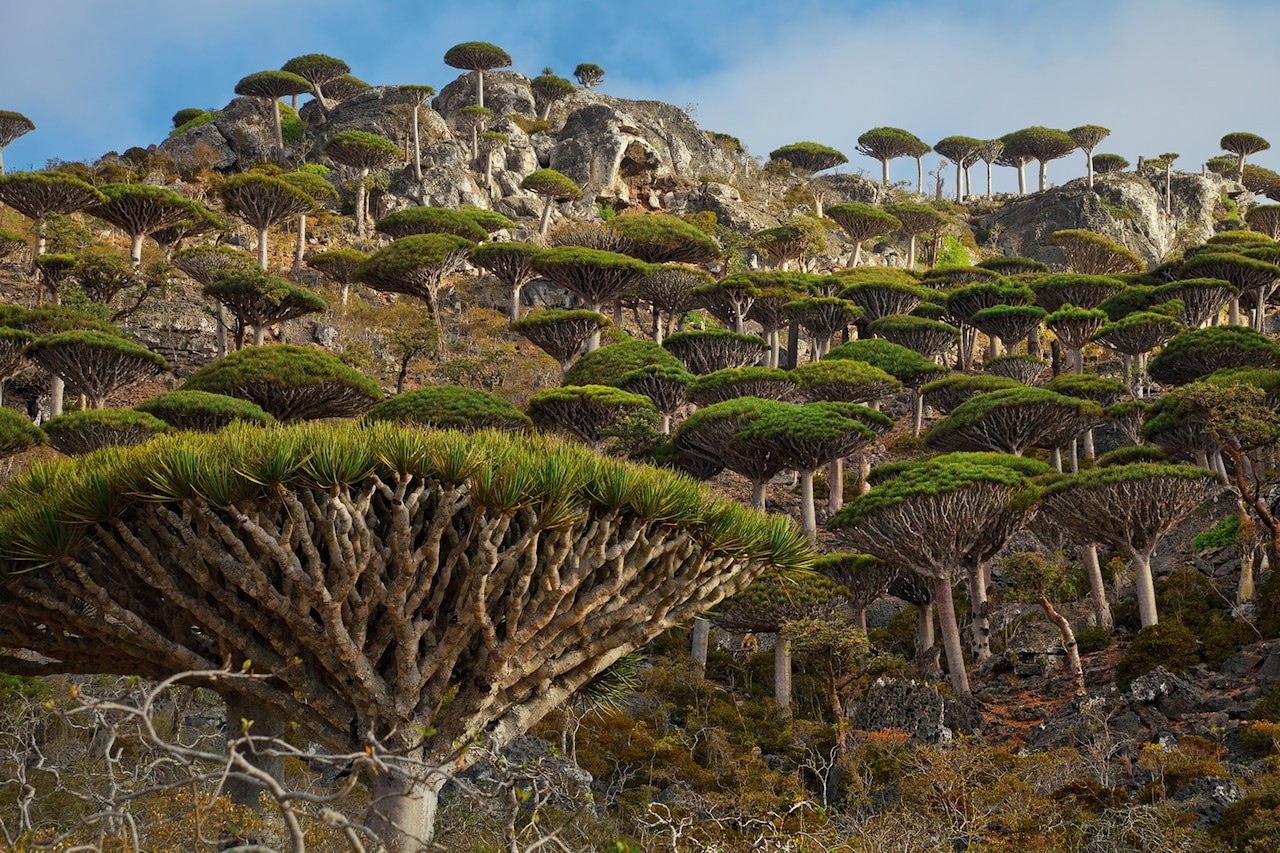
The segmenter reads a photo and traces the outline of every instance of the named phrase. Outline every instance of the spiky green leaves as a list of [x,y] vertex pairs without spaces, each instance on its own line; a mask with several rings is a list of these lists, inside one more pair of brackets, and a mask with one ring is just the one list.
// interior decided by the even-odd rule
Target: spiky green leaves
[[578,296],[589,309],[597,310],[606,302],[624,293],[651,269],[649,265],[635,258],[613,252],[566,246],[545,251],[534,259],[534,267],[537,272]]
[[683,371],[680,361],[661,346],[651,341],[628,339],[618,343],[605,345],[579,358],[565,375],[563,385],[616,385],[625,373],[651,366]]
[[387,399],[370,409],[365,416],[365,422],[384,421],[436,429],[458,429],[469,431],[492,429],[508,432],[521,432],[533,426],[530,418],[503,398],[489,392],[453,386],[436,386],[416,390]]
[[1008,347],[1016,346],[1017,342],[1039,326],[1045,320],[1046,314],[1045,309],[1032,305],[995,305],[975,312],[967,321],[973,326],[988,335],[997,337]]
[[702,375],[725,369],[748,366],[757,363],[766,346],[763,340],[755,336],[743,335],[723,330],[685,331],[673,335],[661,345],[683,363],[688,370],[696,375]]
[[69,456],[79,456],[108,447],[126,447],[139,444],[169,429],[167,424],[154,416],[140,411],[124,409],[78,411],[49,419],[42,425],[51,445],[60,452]]
[[325,300],[306,289],[278,277],[272,276],[256,268],[223,270],[214,274],[202,291],[204,295],[220,302],[240,321],[257,329],[327,310],[328,306]]
[[400,159],[402,155],[400,148],[390,140],[372,133],[356,130],[342,130],[332,137],[324,144],[324,152],[333,161],[352,168],[363,169],[373,169],[388,165]]
[[849,456],[875,439],[877,433],[861,421],[859,416],[871,410],[853,403],[817,402],[782,409],[773,406],[749,421],[735,436],[734,440],[759,447],[780,455],[785,467],[803,471],[814,471],[832,460]]
[[167,188],[143,184],[107,184],[100,189],[105,200],[89,208],[89,212],[119,228],[131,236],[146,235],[163,228],[170,227],[193,215],[193,202],[181,195]]
[[918,137],[903,129],[892,127],[877,127],[869,130],[860,135],[857,140],[857,151],[883,163],[884,183],[888,186],[888,161],[902,156],[921,157],[930,150],[930,146]]
[[85,209],[104,200],[103,195],[91,185],[75,177],[61,172],[46,171],[22,173],[0,176],[0,202],[14,209],[31,219],[38,220],[52,213],[69,213]]
[[946,414],[974,396],[994,391],[1020,387],[1020,383],[1016,380],[1005,376],[987,375],[971,375],[959,373],[954,373],[924,384],[920,390],[926,404]]
[[396,211],[379,220],[376,225],[376,230],[395,239],[418,234],[452,234],[476,243],[487,238],[488,232],[477,223],[474,218],[464,211],[424,206],[415,206]]
[[799,392],[810,402],[827,401],[858,403],[872,402],[902,391],[902,383],[883,370],[865,362],[842,359],[824,360],[798,366],[789,372]]
[[529,400],[528,414],[535,424],[544,429],[559,430],[573,435],[594,446],[606,438],[606,430],[628,415],[649,413],[657,414],[648,398],[610,386],[588,385],[584,386],[564,386],[543,391],[533,395]]
[[925,357],[931,359],[948,351],[954,347],[959,337],[959,329],[939,321],[911,315],[891,315],[879,319],[869,324],[868,329],[871,333],[883,338],[891,343],[908,348]]
[[697,377],[689,383],[687,391],[689,399],[699,406],[707,406],[737,397],[751,397],[773,400],[785,400],[791,396],[797,385],[790,371],[755,366],[719,370]]
[[840,297],[859,307],[862,311],[863,322],[870,323],[888,316],[909,314],[922,301],[932,293],[916,284],[887,280],[879,281],[871,280],[854,283],[840,293]]
[[879,207],[861,203],[842,203],[829,206],[824,211],[825,215],[836,222],[845,232],[849,239],[857,243],[883,236],[899,228],[901,224],[897,218]]
[[1092,156],[1091,163],[1096,174],[1109,174],[1122,172],[1130,167],[1130,162],[1122,156],[1114,153],[1101,153]]
[[169,365],[163,357],[125,338],[97,331],[66,331],[40,337],[27,348],[27,357],[86,394],[95,408],[101,408],[107,395],[119,388],[157,375],[168,369]]
[[1058,247],[1062,250],[1070,267],[1077,273],[1087,275],[1101,275],[1138,272],[1144,267],[1142,261],[1135,253],[1113,240],[1095,232],[1084,229],[1066,229],[1053,232],[1049,238],[1049,243]]
[[355,279],[377,290],[407,294],[424,299],[434,313],[437,292],[445,276],[457,271],[465,261],[473,246],[472,242],[456,235],[433,233],[407,236],[376,252],[356,270]]
[[1220,147],[1224,150],[1237,155],[1243,160],[1245,156],[1270,149],[1270,143],[1262,137],[1248,132],[1232,132],[1223,136],[1220,141]]
[[717,259],[722,254],[719,245],[708,235],[693,225],[677,217],[663,214],[617,216],[607,224],[624,237],[628,243],[625,253],[649,263],[671,263],[702,264]]
[[1006,135],[1000,139],[1004,143],[1006,155],[1012,150],[1029,158],[1044,162],[1065,157],[1077,148],[1077,144],[1070,134],[1062,130],[1040,126],[1032,126]]
[[1153,378],[1164,384],[1182,385],[1205,377],[1220,369],[1243,367],[1280,368],[1280,346],[1263,335],[1250,329],[1232,326],[1218,326],[1202,329],[1185,330],[1173,337],[1149,363],[1148,371]]
[[929,380],[947,372],[947,369],[933,362],[912,349],[885,340],[872,338],[853,341],[834,348],[825,356],[825,360],[846,359],[868,363],[888,373],[908,388],[917,388]]
[[1167,341],[1183,329],[1179,321],[1165,314],[1152,312],[1140,311],[1129,314],[1117,321],[1103,325],[1091,339],[1109,348],[1127,355],[1136,356],[1149,352]]
[[822,575],[807,574],[789,581],[771,573],[759,578],[743,591],[723,602],[712,614],[712,621],[722,629],[734,633],[777,633],[790,621],[837,616],[846,606],[846,591],[836,582]]
[[494,44],[480,41],[471,41],[457,44],[447,50],[444,56],[445,63],[451,67],[471,71],[483,71],[510,66],[513,60],[506,51]]
[[296,75],[313,84],[323,84],[342,76],[350,73],[351,68],[345,61],[324,54],[312,53],[292,58],[283,65],[281,70]]
[[786,161],[798,172],[807,175],[826,170],[848,162],[848,158],[839,150],[812,141],[803,141],[782,146],[770,152],[769,157],[770,161]]
[[0,459],[15,455],[44,442],[45,434],[25,417],[13,409],[0,408]]
[[208,391],[251,401],[281,421],[355,416],[366,410],[383,396],[376,384],[335,357],[318,349],[284,345],[248,348],[213,362],[192,374],[182,386],[182,390]]
[[573,74],[581,86],[590,89],[602,82],[605,75],[605,70],[597,64],[591,63],[581,63],[575,67]]
[[205,432],[215,432],[237,421],[255,425],[265,426],[274,422],[273,418],[259,406],[251,402],[220,394],[190,390],[181,390],[159,395],[136,405],[133,410],[153,416],[177,429]]
[[312,89],[310,82],[297,74],[282,70],[270,70],[250,74],[240,80],[236,85],[234,91],[239,95],[274,100],[283,97],[306,93]]
[[511,323],[511,329],[529,340],[559,362],[564,369],[578,354],[583,346],[592,336],[597,335],[611,324],[605,316],[595,311],[548,309],[533,313]]
[[18,138],[35,129],[35,124],[31,119],[19,112],[7,110],[0,110],[0,150]]
[[537,170],[525,177],[521,183],[521,188],[547,199],[558,201],[576,200],[582,196],[582,190],[574,181],[565,175],[555,170],[547,168]]
[[1114,277],[1099,275],[1059,274],[1035,279],[1031,285],[1035,293],[1036,303],[1052,313],[1067,305],[1083,308],[1098,308],[1105,302],[1125,290],[1124,282]]
[[348,284],[354,281],[356,270],[370,257],[367,253],[354,249],[344,248],[315,253],[305,259],[308,266],[318,271],[327,278],[339,284]]
[[1107,313],[1099,309],[1087,309],[1066,305],[1043,318],[1046,326],[1067,348],[1079,350],[1107,321]]

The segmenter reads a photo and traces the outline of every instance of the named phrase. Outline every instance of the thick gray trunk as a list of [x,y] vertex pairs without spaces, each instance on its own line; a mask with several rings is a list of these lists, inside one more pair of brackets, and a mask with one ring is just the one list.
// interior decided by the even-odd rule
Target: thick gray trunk
[[791,641],[779,634],[775,641],[774,687],[775,699],[780,714],[785,717],[790,717],[792,712],[791,705],[792,677],[791,664]]
[[767,484],[764,480],[752,483],[752,504],[754,508],[761,510],[766,510],[767,490]]
[[802,471],[800,475],[801,493],[802,528],[811,544],[816,544],[817,538],[816,513],[814,497],[814,471]]
[[220,302],[217,303],[215,319],[216,323],[216,350],[218,358],[226,355],[228,350],[226,316],[226,310],[224,305]]
[[545,201],[539,224],[539,235],[545,237],[548,232],[553,202],[553,198],[548,196]]
[[1150,554],[1136,549],[1130,549],[1134,569],[1136,590],[1138,601],[1140,618],[1142,627],[1146,627],[1157,624],[1158,619],[1152,571],[1150,565]]
[[968,568],[967,580],[971,609],[971,629],[972,649],[975,661],[980,663],[991,657],[990,642],[990,625],[987,589],[984,568],[980,562]]
[[854,242],[854,250],[851,265],[851,267],[856,267],[859,265],[861,254],[861,241]]
[[1090,189],[1094,187],[1095,174],[1092,159],[1091,149],[1084,152],[1086,158],[1087,174],[1087,184]]
[[1232,297],[1228,306],[1228,324],[1233,325],[1240,325],[1240,305],[1238,297]]
[[56,375],[51,373],[49,390],[50,396],[50,417],[55,417],[61,415],[63,411],[65,388],[65,384],[62,378]]
[[918,654],[923,654],[935,647],[935,632],[933,618],[933,608],[931,603],[926,603],[918,607],[918,634],[917,638]]
[[510,287],[509,294],[509,319],[514,322],[520,319],[520,295],[522,286],[517,284]]
[[383,773],[376,777],[365,821],[388,853],[416,853],[429,848],[434,835],[440,789],[444,786],[445,776],[435,773],[425,783],[397,774]]
[[[282,757],[262,754],[268,747],[258,739],[264,738],[275,739],[283,737],[285,730],[284,721],[274,712],[249,698],[234,694],[226,697],[226,731],[228,740],[242,737],[246,734],[255,739],[241,747],[241,753],[252,766],[279,780],[283,780],[284,762]],[[246,780],[229,778],[225,787],[226,793],[233,803],[249,807],[255,812],[260,812],[259,799],[262,787]]]
[[829,515],[833,515],[843,509],[843,500],[844,458],[837,458],[830,461],[828,468],[828,498],[827,507]]
[[709,649],[710,623],[707,619],[695,618],[692,631],[691,653],[696,670],[701,674],[705,674],[707,660]]
[[307,223],[305,214],[300,214],[298,218],[297,231],[297,239],[295,247],[295,252],[292,269],[292,274],[296,277],[301,275],[304,255],[305,254],[306,232]]
[[257,258],[260,269],[264,271],[268,271],[268,230],[265,226],[258,230]]
[[935,598],[940,626],[942,633],[951,684],[956,693],[962,696],[969,696],[970,688],[964,661],[960,633],[956,619],[952,597],[950,579],[945,577],[934,578]]
[[992,162],[986,162],[986,197],[990,198],[992,195]]
[[1047,187],[1047,161],[1039,161],[1039,190],[1044,191]]
[[276,147],[276,151],[277,161],[283,161],[284,157],[284,144],[283,140],[281,119],[278,99],[272,98],[271,100],[273,120],[273,125]]
[[890,177],[889,158],[882,159],[882,184],[884,187],[888,187],[890,182]]
[[348,304],[350,291],[350,283],[342,283],[339,285],[340,291],[340,304],[345,307]]
[[1019,161],[1017,168],[1018,178],[1018,183],[1019,195],[1022,196],[1026,195],[1026,190],[1025,161]]
[[476,102],[477,106],[484,107],[484,75],[483,70],[476,70]]
[[919,437],[922,431],[923,411],[923,398],[918,389],[912,390],[913,412],[913,437]]
[[922,194],[923,190],[923,157],[921,156],[916,158],[917,162],[917,194]]
[[961,161],[956,161],[956,202],[961,203],[964,197],[963,188],[964,183],[963,178],[964,173]]
[[1089,579],[1092,602],[1096,624],[1110,631],[1113,625],[1113,620],[1106,589],[1099,562],[1097,546],[1093,543],[1082,547],[1082,556]]
[[141,233],[131,237],[130,256],[131,266],[135,275],[141,271],[142,261],[142,252],[144,237]]
[[263,324],[254,326],[254,346],[260,346],[264,345],[267,328],[265,324]]
[[917,243],[915,234],[909,235],[909,249],[907,265],[907,269],[914,269],[916,264],[916,251]]
[[365,237],[365,227],[367,196],[366,182],[369,172],[369,168],[365,167],[360,170],[357,181],[355,204],[356,231],[357,237]]
[[412,120],[411,137],[413,149],[413,162],[415,179],[420,185],[423,179],[422,174],[419,122],[419,104],[415,101],[412,111]]

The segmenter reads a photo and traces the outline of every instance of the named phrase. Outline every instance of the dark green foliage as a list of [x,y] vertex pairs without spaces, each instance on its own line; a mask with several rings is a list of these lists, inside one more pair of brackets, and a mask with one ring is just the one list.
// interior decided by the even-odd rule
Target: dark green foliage
[[95,407],[100,407],[105,396],[116,389],[136,381],[154,376],[170,368],[168,362],[161,356],[123,337],[98,331],[71,330],[38,337],[27,349],[27,357],[46,369],[58,375],[88,396]]
[[948,222],[947,216],[936,208],[928,205],[912,202],[903,202],[886,206],[886,211],[896,217],[901,223],[900,230],[909,236],[926,232],[939,228]]
[[479,41],[473,41],[456,44],[444,54],[444,62],[451,67],[465,70],[476,71],[490,70],[510,66],[512,61],[510,56],[505,50],[491,43]]
[[1193,541],[1193,550],[1198,553],[1205,550],[1224,547],[1236,544],[1240,529],[1240,517],[1236,514],[1231,514],[1226,516],[1212,528],[1196,535]]
[[1126,689],[1135,678],[1161,667],[1175,674],[1185,672],[1198,662],[1196,637],[1184,623],[1176,619],[1167,619],[1143,628],[1115,668],[1116,679],[1122,689]]
[[1141,259],[1129,249],[1105,236],[1086,229],[1066,229],[1053,232],[1047,242],[1060,248],[1066,256],[1068,263],[1075,272],[1084,275],[1103,275],[1136,272],[1144,268]]
[[990,375],[971,375],[960,373],[953,373],[923,385],[920,390],[926,404],[944,413],[949,412],[965,401],[976,395],[994,391],[1020,387],[1020,383],[1010,377]]
[[249,225],[257,229],[268,228],[302,213],[310,213],[315,207],[315,199],[302,189],[280,177],[276,177],[256,172],[250,172],[229,178],[219,186],[219,191],[229,211],[245,220]]
[[677,217],[661,214],[620,215],[609,221],[609,227],[621,234],[626,239],[628,246],[624,252],[648,263],[675,263],[698,264],[707,263],[720,257],[721,249],[713,239],[693,225]]
[[376,252],[356,270],[355,279],[377,290],[415,296],[426,301],[434,316],[439,316],[437,295],[445,277],[458,269],[468,256],[474,243],[456,235],[439,233],[407,236]]
[[564,376],[563,385],[616,385],[624,374],[649,366],[656,366],[670,369],[683,370],[682,363],[660,345],[651,341],[628,339],[618,343],[605,345],[579,358]]
[[976,312],[967,320],[972,326],[989,335],[997,337],[1010,349],[1016,347],[1018,342],[1039,326],[1047,316],[1044,309],[1033,305],[996,305]]
[[298,56],[289,60],[282,66],[281,70],[295,74],[313,84],[323,84],[350,73],[351,68],[345,61],[323,54],[313,53]]
[[797,322],[806,333],[821,341],[825,341],[835,334],[845,329],[862,315],[862,309],[847,300],[836,297],[815,296],[791,301],[783,305],[784,316]]
[[1035,298],[1032,289],[1024,284],[1005,281],[993,281],[964,285],[948,290],[945,294],[945,304],[948,311],[962,321],[966,322],[979,311],[998,306],[1012,306],[1029,305]]
[[580,297],[587,307],[596,310],[604,303],[626,292],[642,277],[650,271],[649,265],[635,258],[613,252],[576,247],[562,247],[546,250],[533,260],[534,270]]
[[848,158],[841,152],[833,148],[818,143],[805,141],[785,145],[770,152],[769,157],[770,161],[786,161],[798,172],[810,174],[829,169],[848,162]]
[[1108,316],[1104,310],[1079,308],[1068,304],[1043,318],[1046,326],[1068,349],[1080,349],[1107,322]]
[[103,200],[103,195],[95,188],[81,179],[65,173],[45,171],[39,172],[16,173],[0,176],[0,202],[11,207],[31,219],[40,220],[52,214],[66,214],[84,209]]
[[79,456],[110,446],[130,446],[139,444],[170,428],[165,422],[145,412],[125,409],[85,410],[62,415],[50,419],[42,425],[53,448],[68,456]]
[[401,149],[392,141],[372,133],[356,130],[343,130],[331,137],[324,145],[324,152],[331,159],[340,164],[359,169],[368,168],[378,168],[399,160],[402,156]]
[[325,167],[315,163],[292,172],[283,173],[278,177],[286,183],[302,191],[317,204],[324,201],[329,201],[337,198],[337,190],[325,176],[330,171]]
[[765,367],[749,366],[719,370],[694,378],[687,387],[687,397],[699,406],[707,406],[737,397],[752,397],[775,400],[785,400],[791,397],[796,387],[796,382],[790,371]]
[[1049,363],[1034,356],[1024,354],[1000,356],[986,361],[983,366],[986,373],[992,375],[1012,378],[1022,385],[1029,386],[1038,385],[1050,368]]
[[1223,150],[1239,155],[1242,160],[1245,155],[1255,153],[1269,149],[1270,145],[1268,141],[1262,137],[1248,132],[1232,132],[1223,136],[1220,141],[1220,146]]
[[1021,455],[1026,449],[1037,446],[1052,447],[1059,446],[1102,419],[1102,408],[1091,401],[1074,399],[1039,388],[1015,388],[979,394],[963,402],[929,430],[925,437],[927,446],[944,450],[994,450]]
[[489,272],[502,282],[511,286],[525,283],[533,277],[533,260],[543,251],[542,247],[529,243],[504,241],[479,244],[471,251],[470,259],[473,264]]
[[[21,366],[25,349],[36,337],[29,332],[4,325],[0,325],[0,383],[15,374]],[[0,324],[5,323],[7,318],[0,312]]]
[[520,187],[542,197],[559,201],[573,200],[581,197],[582,191],[575,182],[560,172],[549,168],[537,170],[524,178]]
[[217,116],[214,112],[195,109],[185,109],[174,115],[175,122],[179,116],[191,113],[180,123],[176,123],[174,127],[169,134],[170,138],[178,136],[197,127],[214,122]]
[[370,409],[364,416],[365,423],[384,421],[435,429],[458,429],[467,431],[494,429],[506,432],[521,432],[533,427],[529,417],[503,398],[488,392],[454,386],[434,386],[405,393],[387,399]]
[[573,84],[567,79],[554,74],[545,73],[533,78],[530,82],[530,87],[536,101],[541,106],[544,117],[553,103],[569,96],[576,90]]
[[45,441],[45,434],[24,416],[12,409],[0,407],[0,460],[20,453]]
[[603,79],[605,75],[604,69],[599,65],[592,63],[580,63],[575,68],[573,73],[575,77],[584,88],[592,88],[600,83]]
[[799,392],[810,402],[822,400],[858,403],[869,403],[897,393],[903,388],[902,383],[885,371],[867,362],[844,359],[824,360],[798,366],[789,372]]
[[1155,294],[1156,287],[1151,285],[1137,284],[1125,288],[1099,305],[1098,309],[1103,311],[1112,322],[1119,321],[1132,314],[1147,311],[1156,306],[1157,298]]
[[[909,314],[919,303],[933,294],[927,289],[917,284],[891,280],[865,280],[851,284],[838,295],[862,309],[862,318],[865,323],[870,323],[887,316]],[[841,276],[842,280],[848,280],[848,276]]]
[[883,166],[883,182],[887,187],[889,179],[888,161],[904,156],[921,157],[930,150],[930,146],[918,137],[903,129],[892,127],[875,127],[858,136],[857,149],[860,153],[882,162]]
[[[1095,467],[1108,467],[1142,462],[1151,463],[1166,463],[1170,461],[1167,455],[1161,448],[1144,445],[1131,445],[1113,450],[1098,456],[1095,462]],[[1109,407],[1108,414],[1113,410]]]
[[273,418],[259,406],[251,402],[224,395],[200,391],[185,390],[170,392],[154,397],[136,405],[133,410],[151,415],[178,429],[206,432],[214,432],[236,421],[241,421],[249,424],[266,426],[274,422]]
[[464,211],[432,207],[416,206],[402,209],[384,217],[376,223],[376,230],[395,239],[411,235],[430,234],[451,234],[475,243],[485,240],[489,233]]
[[356,271],[370,256],[366,253],[355,249],[343,248],[314,253],[305,258],[307,265],[318,271],[331,280],[340,284],[348,284],[354,281]]
[[1046,264],[1032,259],[1018,256],[997,256],[978,262],[977,267],[990,270],[1000,275],[1006,276],[1030,273],[1046,273],[1050,270]]
[[648,397],[661,414],[670,415],[677,411],[686,401],[688,387],[695,377],[681,368],[656,365],[649,365],[622,374],[612,384],[626,391]]
[[1122,172],[1130,167],[1130,163],[1127,159],[1120,155],[1111,153],[1101,153],[1092,156],[1092,162],[1094,171],[1098,174],[1108,174]]
[[732,633],[776,633],[788,622],[804,618],[812,618],[822,612],[832,617],[844,609],[846,602],[845,591],[841,585],[820,574],[804,574],[793,581],[780,579],[777,575],[769,574],[759,578],[743,591],[721,603],[711,615],[712,620],[721,628]]
[[1263,335],[1250,329],[1236,326],[1218,326],[1183,331],[1172,338],[1149,362],[1148,371],[1152,377],[1163,384],[1181,385],[1206,377],[1218,370],[1240,367],[1259,367],[1269,369],[1280,369],[1280,346]]
[[873,205],[860,203],[840,203],[824,208],[824,215],[838,223],[851,240],[857,243],[887,234],[899,228],[902,224],[896,217],[882,209]]
[[100,188],[104,201],[89,208],[89,212],[119,228],[132,237],[149,234],[160,229],[172,226],[193,215],[194,205],[190,200],[168,188],[144,184],[108,184]]
[[844,359],[866,362],[890,374],[908,388],[918,388],[926,382],[947,372],[947,369],[933,362],[911,349],[881,339],[864,339],[846,343],[834,348],[825,356],[823,360],[835,360]]
[[1125,289],[1125,284],[1115,277],[1099,275],[1058,274],[1038,278],[1031,282],[1036,298],[1036,303],[1052,313],[1068,305],[1078,308],[1096,308]]
[[218,393],[254,402],[277,419],[286,422],[309,419],[356,416],[383,397],[377,385],[333,356],[318,349],[281,345],[247,348],[206,365],[188,378],[181,389]]
[[627,392],[612,386],[586,385],[582,386],[563,386],[538,392],[530,398],[527,411],[534,424],[543,429],[557,430],[571,434],[594,446],[607,437],[607,431],[624,418],[635,415],[656,414],[653,405],[647,397]]
[[362,90],[370,88],[368,83],[350,74],[346,74],[329,81],[325,86],[325,97],[330,100],[341,101]]
[[202,289],[203,294],[220,302],[242,323],[262,330],[267,326],[327,310],[328,306],[325,300],[306,289],[278,277],[271,276],[261,270],[254,269],[228,269],[214,273],[209,284]]
[[285,145],[294,145],[302,141],[305,135],[305,125],[293,108],[287,104],[281,103],[277,105],[280,112],[282,140]]
[[488,234],[514,227],[515,223],[507,217],[495,211],[473,207],[465,207],[457,211],[471,220]]
[[511,323],[510,328],[536,345],[557,361],[565,369],[578,354],[585,343],[611,324],[608,318],[598,312],[580,309],[574,310],[546,309],[537,311]]
[[1139,311],[1128,314],[1119,320],[1103,325],[1090,339],[1118,352],[1133,356],[1149,352],[1175,336],[1183,329],[1182,324],[1172,317],[1159,313],[1147,311]]
[[16,139],[35,129],[35,123],[29,118],[20,112],[8,110],[0,110],[0,150]]
[[870,323],[867,328],[872,334],[881,337],[894,344],[903,346],[929,358],[944,354],[954,347],[959,337],[959,330],[948,324],[939,321],[911,315],[889,315]]
[[853,403],[817,402],[786,408],[771,408],[747,423],[734,435],[734,440],[779,454],[783,465],[799,471],[814,471],[832,460],[850,455],[875,439],[876,432],[861,421],[860,416],[871,410]]
[[311,83],[299,75],[284,71],[263,71],[248,75],[240,80],[235,87],[235,93],[240,95],[274,100],[283,97],[305,93],[311,90]]
[[1107,649],[1112,645],[1113,639],[1110,631],[1100,626],[1087,626],[1075,632],[1078,651],[1082,656]]

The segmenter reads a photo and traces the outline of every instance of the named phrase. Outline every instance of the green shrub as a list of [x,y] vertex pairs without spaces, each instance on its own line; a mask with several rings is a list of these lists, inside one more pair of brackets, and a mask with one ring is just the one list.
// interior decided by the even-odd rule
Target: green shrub
[[1129,684],[1137,677],[1161,667],[1173,673],[1185,672],[1198,661],[1196,638],[1185,624],[1173,617],[1142,629],[1116,668],[1116,679],[1122,689],[1128,689]]
[[1252,625],[1244,621],[1232,619],[1221,619],[1210,622],[1201,632],[1201,659],[1212,669],[1220,669],[1226,661],[1243,647],[1258,640],[1258,634]]
[[1233,514],[1225,517],[1211,529],[1197,534],[1193,541],[1193,549],[1197,553],[1213,548],[1223,547],[1236,544],[1240,527],[1240,520],[1238,515]]
[[1280,723],[1280,682],[1277,682],[1272,688],[1257,701],[1249,713],[1248,719],[1255,721],[1262,721]]
[[1038,595],[1043,594],[1053,601],[1066,602],[1077,600],[1089,586],[1082,569],[1078,566],[1068,564],[1061,552],[1051,555],[1030,551],[1019,551],[1006,556],[1000,563],[1000,574],[1008,588],[1008,594],[1013,600],[1034,601]]
[[213,122],[217,116],[213,112],[207,111],[203,111],[194,117],[187,120],[183,123],[172,130],[169,135],[170,138],[178,136],[199,126]]
[[1101,651],[1112,646],[1113,640],[1110,631],[1100,626],[1088,626],[1076,632],[1076,640],[1079,653],[1083,655]]
[[292,146],[301,141],[305,133],[305,126],[295,110],[287,104],[279,103],[282,139],[284,144]]

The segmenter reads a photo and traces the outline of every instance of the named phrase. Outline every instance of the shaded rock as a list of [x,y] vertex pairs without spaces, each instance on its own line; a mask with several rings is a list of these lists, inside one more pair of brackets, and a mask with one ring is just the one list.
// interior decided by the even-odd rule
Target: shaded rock
[[1256,675],[1257,682],[1264,688],[1270,688],[1280,676],[1280,644],[1274,644],[1268,653]]
[[738,189],[730,184],[718,182],[705,182],[682,196],[677,195],[676,206],[682,207],[688,212],[710,211],[715,214],[717,223],[736,230],[755,231],[778,225],[778,218],[767,216],[761,211],[747,204]]
[[157,148],[157,152],[168,157],[180,167],[195,166],[218,170],[226,170],[235,165],[237,158],[235,152],[226,138],[218,128],[215,121],[198,126],[165,140]]
[[[395,86],[375,86],[361,91],[342,101],[332,108],[329,121],[324,124],[311,156],[319,157],[324,141],[342,130],[357,130],[372,133],[391,140],[402,146],[407,146],[412,131],[412,108]],[[420,142],[423,148],[453,138],[448,126],[440,115],[428,106],[421,106],[418,111],[418,121]]]
[[1243,798],[1244,790],[1239,783],[1230,777],[1220,776],[1207,776],[1193,780],[1178,790],[1173,799],[1180,811],[1187,812],[1195,816],[1195,828],[1205,830],[1217,823],[1221,820],[1227,807]]
[[1215,232],[1215,215],[1224,193],[1232,196],[1240,191],[1238,183],[1213,175],[1174,174],[1172,217],[1163,215],[1164,174],[1126,172],[1099,176],[1091,190],[1082,178],[1043,192],[1012,200],[980,221],[983,229],[999,228],[998,247],[1004,254],[1031,257],[1059,268],[1065,268],[1065,257],[1058,248],[1047,244],[1049,236],[1057,230],[1084,228],[1114,239],[1138,254],[1148,266],[1157,264],[1179,245],[1203,241]]
[[1164,715],[1174,720],[1180,720],[1201,711],[1204,698],[1203,691],[1196,685],[1185,679],[1171,673],[1159,666],[1156,670],[1136,677],[1131,684],[1126,697],[1133,702],[1142,705],[1153,705]]
[[959,734],[975,734],[978,730],[980,722],[976,714],[950,697],[943,695],[935,686],[915,681],[880,678],[872,686],[854,716],[856,727],[868,731],[895,729],[908,732],[916,739],[928,743],[945,743]]
[[[585,807],[593,809],[592,786],[595,780],[591,774],[567,758],[553,754],[551,745],[539,738],[526,734],[516,738],[496,756],[483,759],[466,770],[461,776],[483,794],[494,796],[494,807],[502,810],[507,804],[502,792],[505,786],[512,784],[532,794],[528,802],[539,807],[548,807],[565,812],[573,812]],[[458,795],[456,787],[450,784],[444,794]]]
[[884,201],[885,194],[882,186],[859,175],[848,173],[841,173],[830,175],[821,175],[812,182],[824,191],[823,207],[838,203],[854,203],[878,204]]
[[276,150],[275,146],[274,123],[270,106],[261,98],[240,97],[233,100],[222,110],[218,112],[213,123],[236,156],[235,168],[242,170],[261,162],[275,160]]
[[331,349],[335,347],[341,335],[340,330],[336,327],[328,324],[320,323],[316,323],[311,327],[310,336],[312,341],[327,349]]

